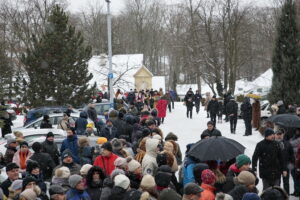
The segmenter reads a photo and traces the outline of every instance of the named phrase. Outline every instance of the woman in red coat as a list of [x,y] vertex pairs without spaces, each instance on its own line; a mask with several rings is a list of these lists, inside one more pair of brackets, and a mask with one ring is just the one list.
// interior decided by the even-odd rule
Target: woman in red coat
[[166,118],[166,113],[168,102],[165,98],[162,97],[160,100],[158,100],[156,107],[156,108],[158,112],[158,116],[157,114],[158,118],[162,119],[161,120],[161,123],[165,122],[164,121],[165,116]]

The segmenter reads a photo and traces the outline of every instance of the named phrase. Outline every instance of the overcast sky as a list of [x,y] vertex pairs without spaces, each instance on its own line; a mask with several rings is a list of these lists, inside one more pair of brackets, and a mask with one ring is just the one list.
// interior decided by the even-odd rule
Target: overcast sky
[[[106,1],[104,0],[68,0],[69,4],[69,5],[68,9],[72,12],[82,11],[83,10],[89,6],[87,5],[99,5],[103,6],[103,7],[106,12]],[[123,8],[124,10],[126,0],[111,0],[111,9],[114,14],[116,14],[122,10]],[[239,0],[244,3],[262,6],[268,6],[272,5],[273,0]],[[178,2],[182,2],[182,0],[165,0],[166,3],[170,4]],[[148,0],[150,1],[152,0]]]

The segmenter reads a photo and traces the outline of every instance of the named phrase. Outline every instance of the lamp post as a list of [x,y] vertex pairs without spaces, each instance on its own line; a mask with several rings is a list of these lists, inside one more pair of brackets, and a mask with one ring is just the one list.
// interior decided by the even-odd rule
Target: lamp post
[[113,85],[112,78],[113,80],[112,63],[112,52],[111,35],[111,22],[110,5],[110,0],[105,0],[107,3],[107,24],[108,42],[108,52],[109,70],[108,76],[109,84],[109,99],[111,107],[113,107],[113,100],[114,96],[113,89]]

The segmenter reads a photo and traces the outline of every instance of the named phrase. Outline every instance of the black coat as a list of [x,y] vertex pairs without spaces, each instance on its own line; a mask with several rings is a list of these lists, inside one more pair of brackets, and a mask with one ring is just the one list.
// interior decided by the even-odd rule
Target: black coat
[[101,133],[101,137],[105,137],[108,138],[106,139],[110,141],[111,140],[114,138],[118,138],[117,131],[116,127],[112,126],[110,129],[108,126],[106,126],[102,128]]
[[48,153],[44,153],[40,152],[41,153],[34,153],[30,158],[30,160],[36,161],[38,163],[43,174],[44,180],[49,179],[51,178],[53,169],[57,166],[56,165],[51,157]]
[[231,101],[227,103],[226,107],[226,111],[227,115],[235,114],[233,115],[237,116],[238,110],[238,105],[235,101]]
[[286,109],[284,105],[280,105],[279,107],[278,105],[278,109],[277,114],[285,114],[286,113]]
[[244,120],[251,120],[252,118],[252,106],[249,101],[244,102],[241,106],[241,110],[242,114]]
[[40,127],[42,129],[52,128],[52,123],[51,125],[50,121],[46,120],[42,120]]
[[42,152],[47,153],[50,155],[55,164],[55,165],[59,165],[60,161],[59,156],[60,155],[58,149],[57,145],[53,142],[52,143],[50,142],[46,139],[42,144]]
[[194,106],[194,99],[195,101],[194,94],[192,93],[187,93],[184,99],[185,104],[186,106],[191,108],[192,107]]
[[221,132],[217,129],[215,128],[211,131],[207,130],[209,129],[204,130],[202,134],[200,135],[205,135],[210,137],[215,136],[222,136]]
[[197,94],[197,92],[194,96],[194,100],[196,105],[199,105],[201,101],[202,97],[201,94]]
[[219,104],[217,100],[211,100],[208,105],[207,111],[208,111],[212,114],[218,114],[219,110]]
[[279,144],[282,151],[283,159],[284,161],[284,165],[287,169],[288,164],[293,164],[295,163],[295,159],[294,152],[293,148],[290,142],[288,141],[280,141]]
[[4,195],[8,197],[9,193],[9,189],[7,189],[11,186],[12,182],[10,179],[6,179],[0,186],[3,191],[4,194],[6,194]]
[[130,187],[135,189],[139,189],[142,177],[140,176],[138,176],[134,174],[131,172],[130,171],[127,175],[127,176],[130,180]]
[[94,122],[98,121],[97,120],[97,113],[95,108],[91,107],[90,106],[87,110],[88,117]]
[[126,137],[130,136],[125,134],[128,134],[125,132],[126,126],[126,122],[124,120],[117,118],[119,119],[113,120],[113,126],[116,128],[117,132],[116,134],[119,138],[122,134],[123,135]]
[[83,110],[80,114],[80,116],[75,122],[75,130],[77,135],[84,135],[86,130],[86,127],[88,123],[87,118],[88,118],[88,114],[84,111]]
[[265,139],[263,140],[257,144],[252,158],[252,167],[254,171],[257,171],[257,162],[259,159],[259,174],[260,178],[269,180],[273,180],[280,179],[282,173],[284,169],[285,171],[284,162],[281,150],[279,143],[275,141],[270,141]]

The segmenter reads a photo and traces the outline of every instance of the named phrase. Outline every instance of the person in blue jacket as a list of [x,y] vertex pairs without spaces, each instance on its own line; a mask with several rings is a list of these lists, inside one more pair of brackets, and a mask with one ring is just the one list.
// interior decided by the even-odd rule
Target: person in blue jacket
[[82,176],[76,174],[69,176],[69,184],[71,188],[67,193],[66,196],[67,198],[65,199],[70,200],[91,200],[91,199],[88,193],[87,193],[84,180]]
[[80,163],[80,160],[78,154],[78,140],[77,135],[75,135],[73,131],[71,129],[67,129],[67,138],[63,140],[62,145],[60,149],[61,154],[67,149],[72,152],[74,162],[78,164]]
[[88,119],[88,115],[85,111],[81,111],[83,112],[80,112],[80,117],[76,120],[75,125],[75,131],[77,135],[84,135],[86,130],[86,127],[88,123],[87,117]]
[[187,155],[190,149],[194,143],[193,143],[186,145],[187,150],[186,151],[186,155],[184,160],[183,173],[183,185],[185,185],[189,183],[194,183],[195,181],[193,171],[193,169],[196,163],[193,158]]

